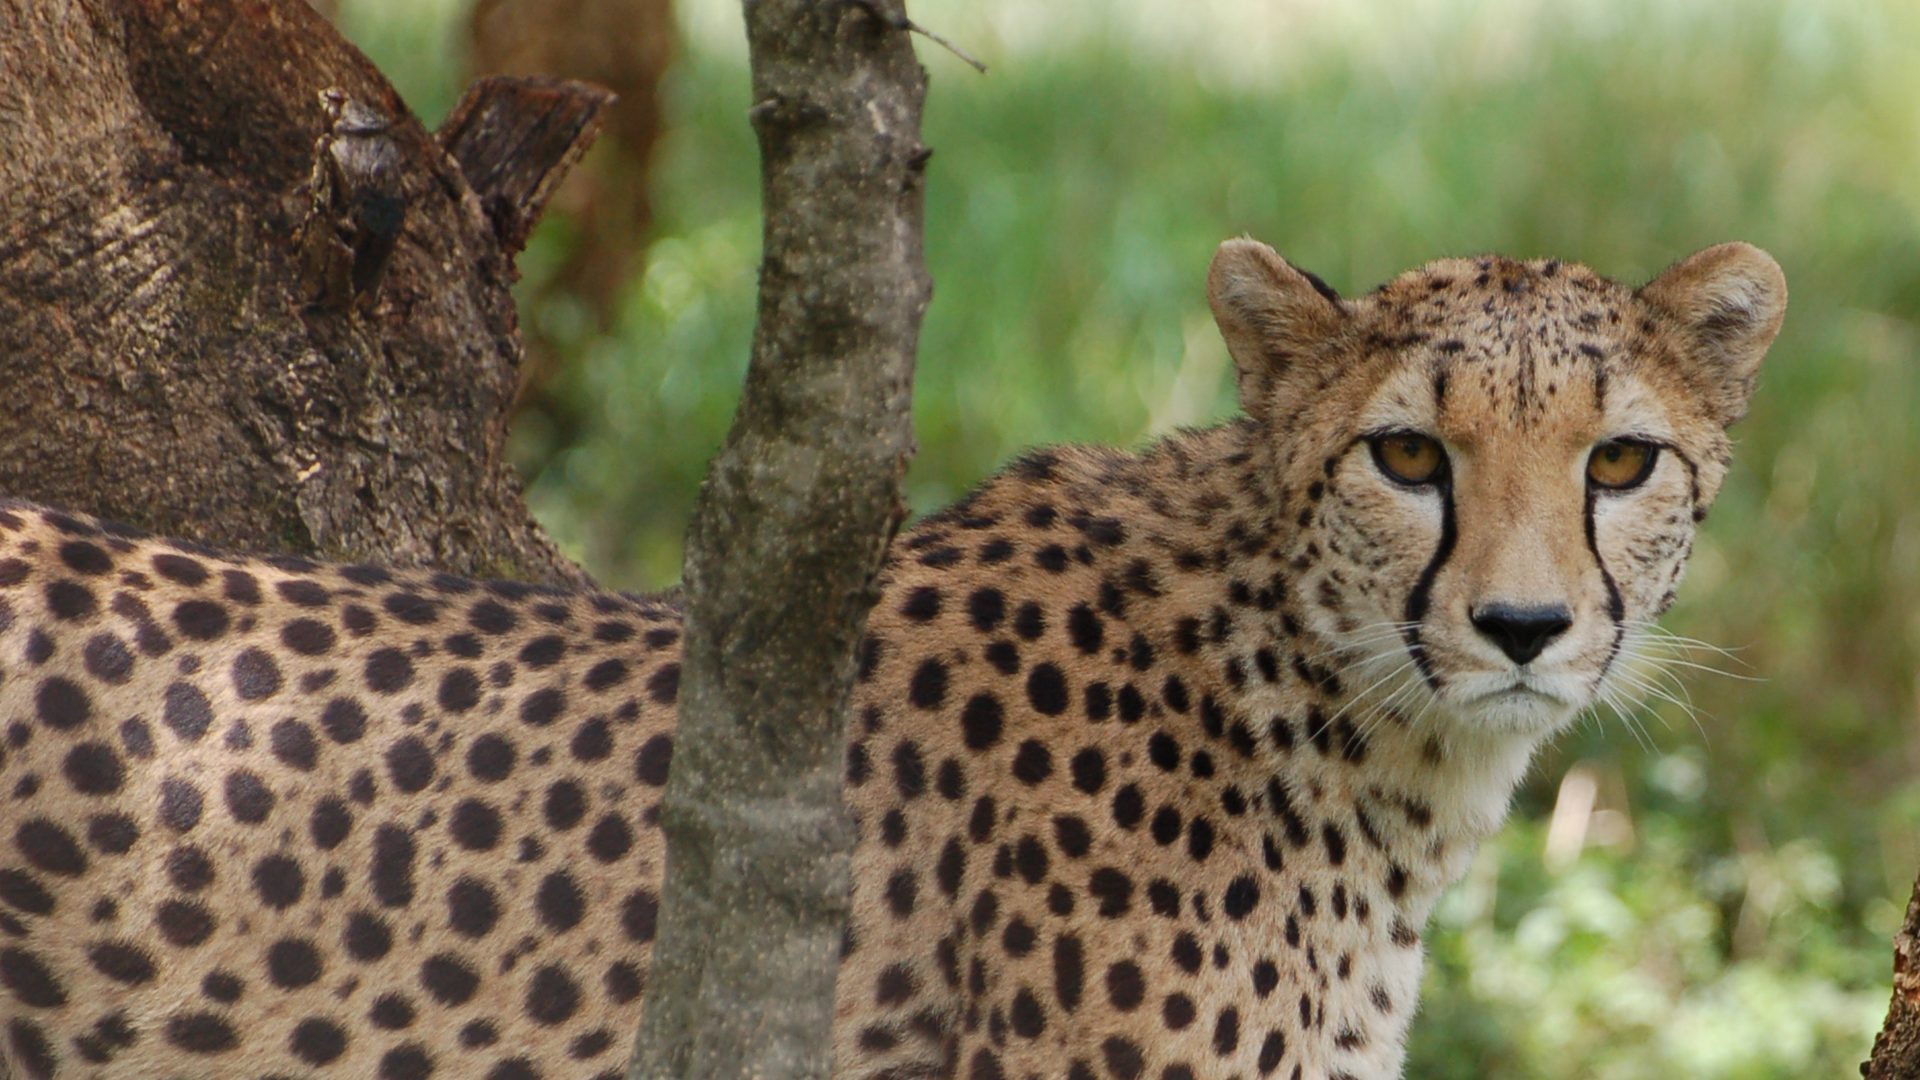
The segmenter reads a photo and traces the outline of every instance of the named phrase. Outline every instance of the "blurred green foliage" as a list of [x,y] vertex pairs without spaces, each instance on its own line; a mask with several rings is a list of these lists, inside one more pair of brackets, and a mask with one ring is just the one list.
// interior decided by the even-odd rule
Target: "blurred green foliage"
[[[1697,716],[1671,706],[1588,724],[1546,758],[1520,795],[1516,820],[1441,908],[1409,1076],[1792,1078],[1852,1074],[1885,1007],[1890,935],[1920,853],[1920,356],[1920,13],[1901,0],[1665,2],[1423,0],[1411,3],[927,0],[914,13],[991,63],[984,78],[929,44],[927,250],[938,293],[925,323],[915,405],[921,450],[907,482],[919,511],[950,501],[1023,446],[1070,439],[1127,444],[1234,411],[1226,358],[1205,312],[1202,283],[1209,252],[1223,236],[1250,232],[1351,293],[1440,254],[1559,255],[1636,282],[1697,247],[1735,237],[1765,246],[1787,269],[1792,305],[1671,628],[1736,651],[1714,664],[1750,680],[1683,671]],[[526,314],[570,352],[552,410],[522,417],[515,441],[540,518],[607,583],[654,588],[676,580],[680,538],[705,461],[724,435],[748,352],[758,237],[757,170],[737,6],[682,0],[686,47],[669,80],[649,262],[613,332],[601,334],[563,297]],[[349,0],[342,21],[432,122],[457,88],[456,0],[399,5]],[[1614,825],[1560,864],[1542,857],[1558,787],[1574,765],[1603,780]],[[535,281],[567,242],[564,222],[537,237],[522,266]]]

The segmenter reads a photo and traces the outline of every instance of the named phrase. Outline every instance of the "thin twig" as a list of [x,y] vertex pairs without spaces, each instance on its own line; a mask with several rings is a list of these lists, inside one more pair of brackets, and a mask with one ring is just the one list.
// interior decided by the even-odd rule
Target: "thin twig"
[[913,21],[905,15],[904,11],[895,11],[882,6],[881,0],[849,0],[891,28],[920,35],[946,49],[982,74],[986,74],[988,69],[986,64],[972,56],[946,37]]

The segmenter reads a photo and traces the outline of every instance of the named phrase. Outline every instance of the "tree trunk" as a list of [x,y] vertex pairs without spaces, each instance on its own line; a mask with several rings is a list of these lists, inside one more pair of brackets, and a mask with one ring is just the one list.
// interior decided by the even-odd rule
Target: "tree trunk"
[[679,738],[661,817],[669,848],[660,929],[630,1077],[825,1077],[831,1069],[835,973],[848,912],[851,827],[841,795],[848,704],[859,643],[886,548],[905,513],[898,486],[913,447],[908,403],[919,327],[931,290],[922,259],[922,170],[928,155],[918,136],[925,78],[904,31],[900,0],[857,3],[814,0],[747,0],[746,13],[766,216],[755,339],[744,393],[726,443],[710,466],[688,535],[685,575],[687,607]]
[[[524,184],[508,194],[469,182],[459,163],[419,126],[376,70],[300,0],[179,4],[167,0],[0,1],[0,386],[0,490],[216,544],[555,582],[586,582],[529,516],[503,446],[520,370],[511,263],[525,224],[553,184]],[[542,144],[485,182],[563,171],[593,136],[604,97],[587,87],[548,88],[523,100],[495,85],[488,114],[496,120],[523,107],[573,114],[572,142]],[[499,157],[469,124],[462,160]]]
[[1893,996],[1883,1028],[1876,1038],[1870,1060],[1861,1066],[1861,1075],[1868,1080],[1912,1080],[1920,1075],[1920,878],[1917,878],[1903,924],[1894,939]]

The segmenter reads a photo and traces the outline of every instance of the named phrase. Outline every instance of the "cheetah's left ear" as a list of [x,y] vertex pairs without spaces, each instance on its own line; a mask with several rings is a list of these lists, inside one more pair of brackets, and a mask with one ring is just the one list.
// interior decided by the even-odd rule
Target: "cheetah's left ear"
[[1717,420],[1725,427],[1743,418],[1763,358],[1781,326],[1787,301],[1786,279],[1777,263],[1765,252],[1746,243],[1732,242],[1705,249],[1672,266],[1637,292],[1638,297],[1677,323],[1687,360]]
[[1209,302],[1236,367],[1242,408],[1257,419],[1264,419],[1275,382],[1294,362],[1311,353],[1346,322],[1347,314],[1337,294],[1317,277],[1293,267],[1270,247],[1247,237],[1222,242],[1211,263],[1208,279]]

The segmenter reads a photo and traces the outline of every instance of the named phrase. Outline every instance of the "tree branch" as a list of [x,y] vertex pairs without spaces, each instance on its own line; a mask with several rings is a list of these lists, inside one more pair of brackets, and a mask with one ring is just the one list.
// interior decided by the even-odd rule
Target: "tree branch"
[[922,259],[920,110],[926,82],[905,34],[860,6],[799,0],[747,0],[746,10],[766,213],[756,333],[745,388],[727,443],[712,463],[689,531],[685,571],[687,618],[679,738],[661,818],[669,850],[660,931],[631,1076],[826,1076],[830,1072],[835,973],[849,902],[848,862],[853,835],[841,798],[846,719],[856,651],[887,545],[905,514],[898,485],[913,446],[908,405],[919,326],[931,290]]

